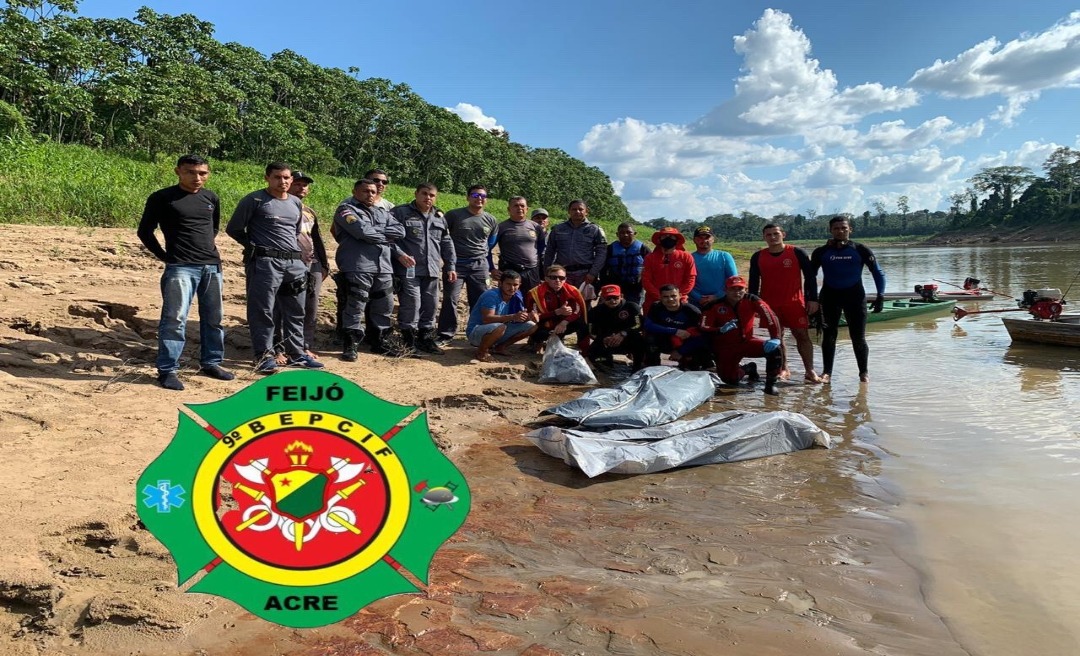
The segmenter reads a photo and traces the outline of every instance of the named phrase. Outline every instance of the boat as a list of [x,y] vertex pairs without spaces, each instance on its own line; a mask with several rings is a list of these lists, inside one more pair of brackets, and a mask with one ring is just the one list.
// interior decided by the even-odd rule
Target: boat
[[[949,291],[936,293],[936,298],[941,300],[964,301],[976,301],[991,300],[997,297],[995,294],[982,290],[970,290],[968,291]],[[910,292],[888,292],[883,295],[886,300],[906,300],[921,301],[928,300],[916,293]]]
[[1002,317],[1002,321],[1013,342],[1028,342],[1053,345],[1080,347],[1080,314],[1064,314],[1053,320],[1031,319],[1015,319]]
[[[885,300],[881,313],[875,313],[868,311],[867,322],[873,323],[901,319],[906,319],[920,315],[938,312],[947,312],[955,306],[955,301],[940,299],[936,301],[925,301],[897,300]],[[842,316],[839,326],[845,326],[846,322]]]

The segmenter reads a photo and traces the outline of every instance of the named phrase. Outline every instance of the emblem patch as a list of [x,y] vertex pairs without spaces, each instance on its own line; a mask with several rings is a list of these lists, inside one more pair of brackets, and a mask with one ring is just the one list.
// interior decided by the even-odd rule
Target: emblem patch
[[169,446],[145,471],[135,486],[142,498],[138,508],[141,521],[173,553],[181,586],[205,571],[186,591],[213,594],[233,600],[258,617],[290,627],[317,627],[345,619],[373,601],[395,594],[417,592],[428,582],[428,568],[437,549],[462,525],[470,507],[470,491],[459,470],[433,445],[424,414],[417,408],[384,402],[348,380],[327,372],[291,371],[255,383],[223,400],[189,406],[201,423],[181,412],[177,432]]

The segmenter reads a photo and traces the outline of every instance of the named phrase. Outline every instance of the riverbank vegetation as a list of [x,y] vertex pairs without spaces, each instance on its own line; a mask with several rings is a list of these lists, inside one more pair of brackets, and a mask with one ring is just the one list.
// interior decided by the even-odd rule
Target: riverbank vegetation
[[[614,225],[631,217],[605,174],[558,149],[533,148],[511,141],[508,132],[485,130],[429,103],[402,84],[383,79],[360,79],[357,69],[323,68],[287,49],[267,57],[253,48],[215,40],[213,25],[189,13],[171,17],[143,6],[133,19],[95,19],[77,16],[78,0],[8,0],[0,12],[0,135],[22,145],[14,157],[44,158],[48,164],[86,163],[85,155],[49,148],[47,144],[82,145],[99,151],[107,168],[129,174],[115,179],[102,170],[86,172],[98,178],[90,190],[60,176],[83,175],[62,167],[54,176],[55,189],[41,191],[42,210],[23,197],[22,209],[52,222],[82,215],[94,224],[123,225],[133,216],[126,194],[136,196],[168,180],[160,162],[190,151],[213,160],[218,188],[246,163],[284,160],[323,179],[353,180],[371,168],[382,168],[407,189],[420,182],[434,182],[443,191],[461,194],[473,183],[485,184],[494,197],[524,196],[555,213],[573,198],[587,198],[592,215]],[[263,176],[244,175],[241,189],[255,189]],[[15,173],[9,168],[2,173],[9,182]],[[129,205],[113,210],[115,200]],[[314,194],[330,193],[326,184]],[[19,217],[5,211],[7,222]]]

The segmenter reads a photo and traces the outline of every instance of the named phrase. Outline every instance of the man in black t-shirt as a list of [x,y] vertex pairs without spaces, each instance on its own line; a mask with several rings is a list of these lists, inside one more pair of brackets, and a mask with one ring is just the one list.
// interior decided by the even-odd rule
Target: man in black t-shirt
[[596,364],[612,364],[612,355],[618,353],[630,355],[634,372],[642,368],[645,352],[645,345],[641,330],[641,312],[638,305],[625,300],[621,288],[617,285],[606,285],[600,289],[600,301],[590,314],[590,328],[593,338],[587,355]]
[[[169,390],[184,390],[177,373],[185,343],[185,329],[193,298],[198,298],[200,325],[200,373],[219,380],[232,380],[234,375],[220,366],[224,353],[224,331],[222,327],[222,268],[215,242],[220,223],[220,204],[217,195],[204,187],[210,173],[207,160],[194,155],[184,155],[178,159],[175,170],[179,184],[155,192],[147,200],[137,233],[145,247],[166,265],[160,282],[163,300],[158,332],[159,350],[156,362],[159,383]],[[161,246],[155,234],[159,226],[164,237],[165,247]]]

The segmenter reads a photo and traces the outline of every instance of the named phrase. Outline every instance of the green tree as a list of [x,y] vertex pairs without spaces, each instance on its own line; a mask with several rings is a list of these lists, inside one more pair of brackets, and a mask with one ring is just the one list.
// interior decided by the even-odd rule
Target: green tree
[[1027,167],[1008,165],[988,168],[984,169],[968,180],[977,191],[990,193],[999,195],[1001,211],[1007,212],[1012,208],[1014,196],[1033,182],[1036,178]]
[[1075,191],[1080,183],[1080,151],[1074,150],[1068,147],[1059,147],[1048,157],[1043,166],[1051,183],[1061,192],[1061,202],[1065,205],[1073,204]]

